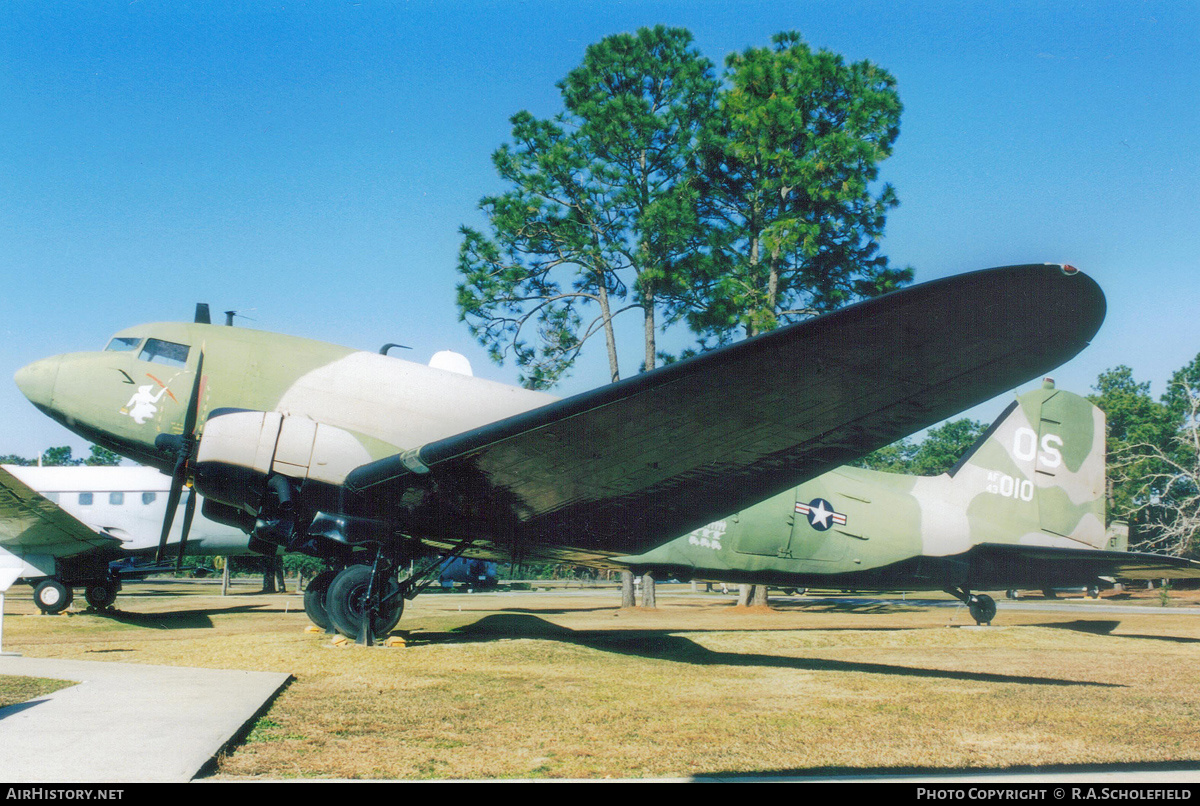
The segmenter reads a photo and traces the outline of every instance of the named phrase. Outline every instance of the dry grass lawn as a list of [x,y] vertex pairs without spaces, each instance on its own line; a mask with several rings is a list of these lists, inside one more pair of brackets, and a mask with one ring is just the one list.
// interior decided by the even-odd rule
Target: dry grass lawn
[[75,684],[70,681],[0,675],[0,709],[27,701]]
[[242,742],[221,760],[214,777],[225,779],[312,777],[395,779],[434,778],[613,778],[860,771],[872,773],[1200,761],[1200,614],[1179,612],[1180,606],[1200,604],[1173,593],[1172,607],[1158,607],[1158,596],[1143,595],[1139,613],[1101,613],[1105,604],[1137,604],[1139,600],[1082,602],[1082,611],[1026,611],[1001,604],[994,627],[977,629],[962,607],[831,599],[817,604],[780,596],[771,612],[738,612],[732,599],[693,594],[687,586],[660,587],[659,609],[621,611],[614,590],[559,593],[423,595],[410,603],[401,625],[405,648],[337,647],[324,635],[308,633],[299,597],[289,594],[261,595],[246,585],[224,599],[210,583],[149,582],[122,593],[118,615],[39,616],[17,589],[9,595],[4,646],[31,656],[280,671],[296,677]]

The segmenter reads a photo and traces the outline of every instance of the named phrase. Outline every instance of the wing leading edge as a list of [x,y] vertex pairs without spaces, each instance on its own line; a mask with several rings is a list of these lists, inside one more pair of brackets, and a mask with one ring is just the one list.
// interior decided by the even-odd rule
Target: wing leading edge
[[548,556],[587,558],[637,553],[820,474],[1004,392],[1067,361],[1085,347],[1103,321],[1106,301],[1096,282],[1071,268],[1054,265],[1025,265],[974,272],[914,286],[526,412],[356,469],[347,477],[347,491],[368,511],[398,512],[418,489],[450,509],[457,527]]

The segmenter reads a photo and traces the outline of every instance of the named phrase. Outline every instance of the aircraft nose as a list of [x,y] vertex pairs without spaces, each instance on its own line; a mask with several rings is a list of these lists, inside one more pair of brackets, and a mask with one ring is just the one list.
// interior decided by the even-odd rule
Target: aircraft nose
[[61,357],[56,356],[34,362],[18,370],[14,377],[16,384],[22,393],[36,406],[48,409],[51,405]]

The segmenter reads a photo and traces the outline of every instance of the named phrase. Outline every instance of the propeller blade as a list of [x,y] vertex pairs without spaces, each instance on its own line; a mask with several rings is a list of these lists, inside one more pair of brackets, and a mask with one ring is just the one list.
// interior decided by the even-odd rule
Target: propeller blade
[[164,561],[165,550],[175,514],[182,493],[183,481],[182,477],[186,459],[186,455],[182,452],[177,460],[167,501],[167,506],[162,529],[155,562],[161,565]]
[[188,441],[189,450],[194,439],[201,391],[204,356],[203,348],[201,348],[198,358],[192,390],[190,395],[183,426],[183,434]]
[[[172,481],[168,497],[166,513],[156,556],[156,563],[163,563],[169,534],[181,496],[187,473],[187,463],[195,443],[195,434],[201,390],[204,353],[201,347],[185,415],[182,434],[177,437],[161,434],[155,440],[156,447],[175,450],[176,460],[172,475]],[[185,514],[184,541],[191,521],[190,514]],[[194,501],[189,497],[190,508],[194,511]]]
[[193,485],[189,490],[188,497],[186,501],[180,541],[176,565],[176,572],[181,570],[186,548],[188,537],[195,513],[196,497],[196,491]]

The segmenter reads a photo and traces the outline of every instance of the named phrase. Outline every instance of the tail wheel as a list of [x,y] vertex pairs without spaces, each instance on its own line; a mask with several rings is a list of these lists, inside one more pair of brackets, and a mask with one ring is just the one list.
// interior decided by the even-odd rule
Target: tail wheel
[[331,622],[326,606],[326,598],[330,585],[338,573],[338,569],[331,568],[323,571],[313,578],[306,588],[304,595],[304,609],[311,622],[321,629],[328,631],[331,627]]
[[42,612],[52,614],[59,613],[70,605],[73,599],[73,590],[56,579],[48,578],[38,583],[34,589],[34,601]]
[[[363,622],[369,612],[367,597],[372,575],[371,567],[364,565],[353,565],[344,569],[336,575],[329,587],[325,602],[326,610],[333,627],[344,636],[354,639],[359,638]],[[403,611],[404,599],[397,594],[382,604],[372,620],[372,636],[377,639],[385,638],[398,623]],[[399,591],[399,583],[389,575],[383,579],[382,584],[375,594],[380,599]]]
[[118,591],[116,583],[112,581],[93,583],[86,586],[84,592],[85,598],[90,606],[97,610],[102,610],[112,605],[115,601]]
[[997,611],[997,607],[994,600],[988,594],[979,594],[971,597],[971,599],[968,603],[969,612],[978,624],[990,624]]

